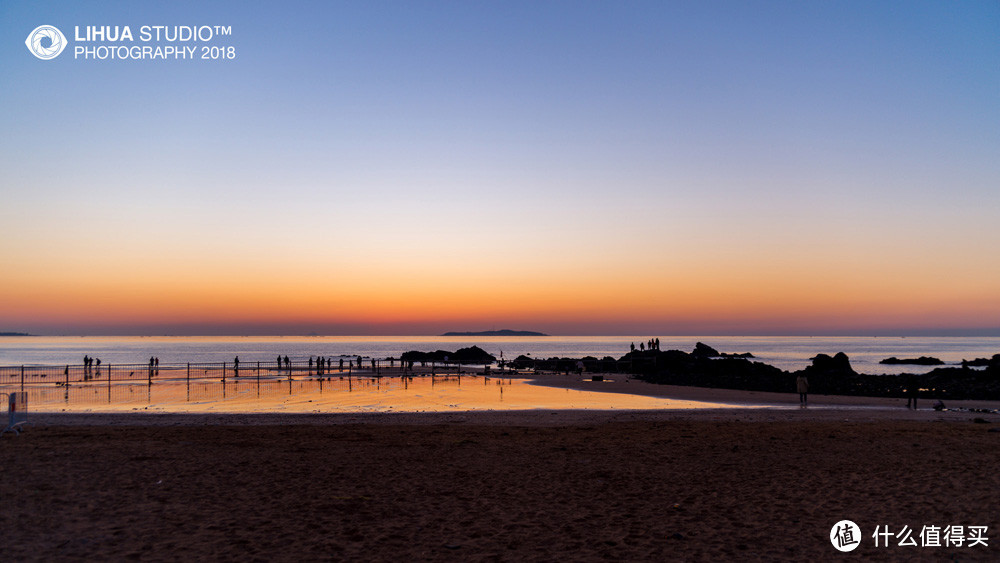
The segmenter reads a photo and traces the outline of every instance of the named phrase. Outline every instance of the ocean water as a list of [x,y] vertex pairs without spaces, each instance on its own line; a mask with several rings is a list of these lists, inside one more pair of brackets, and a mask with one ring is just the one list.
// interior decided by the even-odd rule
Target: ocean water
[[[84,355],[100,358],[104,364],[145,363],[153,355],[164,364],[232,361],[238,355],[241,362],[272,361],[279,355],[303,361],[312,356],[362,356],[368,358],[391,358],[411,350],[427,351],[456,349],[475,345],[498,357],[510,359],[523,354],[534,358],[595,356],[618,358],[628,352],[631,343],[645,342],[650,336],[469,337],[399,336],[236,337],[4,337],[0,338],[0,366],[81,364]],[[920,373],[929,371],[933,367],[880,365],[878,361],[892,356],[903,357],[935,356],[952,365],[958,365],[963,360],[991,356],[1000,352],[1000,337],[752,337],[682,336],[660,338],[662,350],[676,349],[690,352],[698,341],[707,344],[722,352],[735,353],[751,352],[759,361],[790,371],[805,368],[815,354],[845,352],[856,371],[873,374]]]

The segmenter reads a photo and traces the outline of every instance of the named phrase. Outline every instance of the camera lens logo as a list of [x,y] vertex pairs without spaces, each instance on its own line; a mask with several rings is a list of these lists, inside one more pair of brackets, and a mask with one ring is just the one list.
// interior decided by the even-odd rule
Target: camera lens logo
[[65,48],[67,44],[66,38],[58,28],[50,25],[41,25],[33,30],[26,39],[25,43],[29,50],[38,58],[44,60],[49,60],[58,56]]

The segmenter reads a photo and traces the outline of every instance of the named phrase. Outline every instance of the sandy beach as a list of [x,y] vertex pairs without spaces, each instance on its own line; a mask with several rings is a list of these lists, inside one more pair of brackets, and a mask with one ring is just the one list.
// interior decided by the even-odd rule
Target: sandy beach
[[[828,540],[831,527],[840,519],[854,520],[865,537],[853,555],[877,559],[925,559],[996,560],[1000,555],[1000,508],[997,504],[1000,416],[973,412],[910,411],[864,400],[805,409],[791,408],[654,411],[497,411],[472,413],[252,414],[32,414],[33,424],[20,436],[5,435],[0,442],[3,550],[8,560],[126,559],[303,560],[616,560],[737,559],[796,560],[839,555]],[[877,526],[920,531],[923,526],[987,526],[988,546],[958,547],[875,546],[871,534]],[[746,392],[685,388],[664,391],[693,400],[747,400]]]

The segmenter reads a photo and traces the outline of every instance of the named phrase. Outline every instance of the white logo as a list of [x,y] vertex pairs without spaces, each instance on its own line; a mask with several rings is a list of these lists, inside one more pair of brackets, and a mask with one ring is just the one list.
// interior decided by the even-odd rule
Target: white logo
[[848,520],[843,520],[836,523],[832,528],[830,534],[830,540],[833,546],[839,551],[844,552],[848,552],[852,551],[860,545],[861,537],[860,527],[852,521]]
[[26,39],[25,43],[29,50],[38,58],[44,60],[49,60],[55,58],[63,51],[67,44],[66,38],[58,28],[50,25],[41,25],[33,30]]

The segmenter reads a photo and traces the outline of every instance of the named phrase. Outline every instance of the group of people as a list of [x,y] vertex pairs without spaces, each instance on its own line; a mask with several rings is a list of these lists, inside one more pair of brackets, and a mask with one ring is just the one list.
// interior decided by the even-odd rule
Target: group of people
[[[644,343],[640,343],[639,347],[639,351],[654,350],[660,351],[660,342],[659,338],[652,338]],[[636,349],[634,342],[630,344],[630,349],[633,353]]]
[[[361,369],[364,365],[365,360],[360,356],[345,361],[344,357],[336,358],[319,356],[315,357],[310,356],[307,362],[307,369],[309,374],[323,375],[337,370],[341,372],[346,369]],[[278,370],[286,370],[290,373],[293,369],[290,357],[278,355],[276,361]],[[400,360],[400,367],[405,371],[413,371],[414,362]],[[369,361],[371,369],[377,369],[379,360],[373,358]],[[233,360],[234,369],[238,376],[239,366],[239,356]],[[389,358],[390,367],[395,367],[395,358]]]
[[160,362],[158,357],[153,357],[151,356],[148,363],[148,373],[149,377],[159,376],[159,364]]
[[[917,401],[919,396],[920,386],[919,376],[910,374],[905,379],[903,392],[907,399],[907,408],[917,410]],[[799,395],[800,401],[800,407],[806,407],[808,401],[809,383],[805,374],[800,372],[796,379],[796,390]],[[944,404],[939,399],[933,406],[935,410],[944,410]]]
[[[84,381],[88,380],[94,377],[99,377],[101,369],[101,360],[89,357],[89,355],[85,355],[83,360],[84,370]],[[96,374],[95,371],[95,365],[96,367]]]
[[[316,375],[323,375],[327,371],[332,369],[333,362],[332,358],[327,358],[320,356],[315,359]],[[311,356],[308,362],[309,373],[313,373],[313,366],[314,362]],[[339,358],[337,367],[342,372],[344,367],[344,362],[343,358]],[[358,363],[360,367],[361,358],[358,356]],[[287,356],[286,358],[285,357],[287,363]]]

